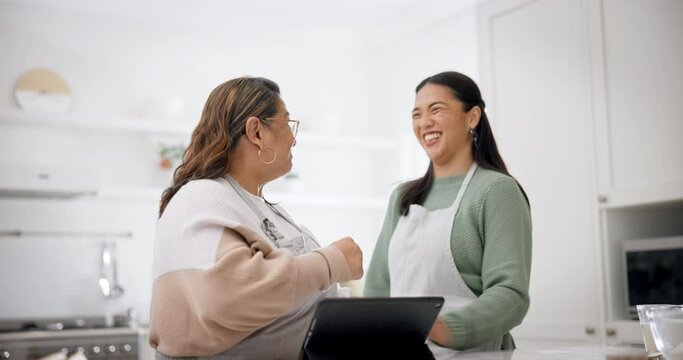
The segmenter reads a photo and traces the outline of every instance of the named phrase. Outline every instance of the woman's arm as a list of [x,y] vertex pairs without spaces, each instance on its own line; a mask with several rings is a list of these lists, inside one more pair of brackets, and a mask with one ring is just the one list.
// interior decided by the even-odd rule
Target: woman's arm
[[351,280],[352,276],[343,253],[334,245],[320,249],[308,254],[294,257],[286,250],[261,251],[258,246],[269,246],[256,242],[249,246],[239,233],[229,229],[225,229],[218,245],[215,265],[208,269],[192,269],[171,271],[158,277],[154,284],[151,314],[150,341],[162,353],[173,356],[191,356],[216,354],[229,348],[255,331],[269,324],[290,310],[300,301],[316,291],[325,289],[335,282]]
[[483,234],[484,245],[482,263],[482,279],[483,291],[477,300],[462,309],[450,312],[441,319],[448,327],[450,338],[448,342],[451,348],[464,349],[472,348],[505,334],[522,321],[528,309],[529,303],[528,291],[531,261],[531,219],[528,205],[513,178],[501,178],[492,184],[485,197],[480,210],[480,224]]

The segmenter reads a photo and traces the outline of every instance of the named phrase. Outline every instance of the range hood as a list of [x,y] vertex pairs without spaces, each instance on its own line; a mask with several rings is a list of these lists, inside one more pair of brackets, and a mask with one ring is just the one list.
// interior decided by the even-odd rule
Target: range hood
[[97,173],[91,169],[46,165],[0,164],[0,197],[21,198],[69,198],[95,195],[100,185],[100,179]]

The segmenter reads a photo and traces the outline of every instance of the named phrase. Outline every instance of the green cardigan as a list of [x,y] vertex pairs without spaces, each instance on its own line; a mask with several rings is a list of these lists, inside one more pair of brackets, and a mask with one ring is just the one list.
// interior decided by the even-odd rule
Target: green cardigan
[[[509,331],[521,322],[530,306],[528,293],[531,261],[531,220],[529,207],[515,180],[501,173],[481,168],[476,171],[464,196],[459,210],[454,220],[451,238],[451,250],[454,261],[465,283],[479,297],[476,301],[461,309],[442,314],[441,319],[450,329],[452,349],[463,350],[475,347],[499,336],[504,336],[502,349],[513,349],[515,345]],[[400,217],[399,202],[406,184],[400,186],[392,193],[384,222],[366,275],[364,296],[390,296],[390,281],[388,265],[388,246]],[[436,178],[423,206],[430,211],[451,206],[464,179],[464,175]]]

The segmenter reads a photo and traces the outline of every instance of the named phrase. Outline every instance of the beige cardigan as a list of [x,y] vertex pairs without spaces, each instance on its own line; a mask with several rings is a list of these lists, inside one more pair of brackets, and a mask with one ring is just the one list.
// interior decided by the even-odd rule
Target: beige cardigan
[[150,318],[150,345],[162,353],[171,356],[207,356],[224,352],[257,330],[266,326],[285,314],[310,295],[328,288],[332,283],[351,280],[351,273],[343,253],[334,246],[329,246],[304,255],[293,256],[286,250],[273,248],[260,230],[258,219],[224,179],[192,181],[184,186],[169,203],[158,223],[154,247],[154,280]]

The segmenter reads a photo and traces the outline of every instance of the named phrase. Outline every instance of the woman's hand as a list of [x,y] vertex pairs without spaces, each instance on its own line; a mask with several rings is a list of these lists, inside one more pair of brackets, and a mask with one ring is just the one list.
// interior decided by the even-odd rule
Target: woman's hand
[[447,326],[439,319],[437,319],[428,335],[428,338],[435,343],[441,346],[446,347],[450,347],[450,334]]
[[344,255],[346,259],[348,265],[351,271],[352,279],[355,280],[359,279],[363,276],[362,259],[362,252],[360,248],[354,241],[351,237],[346,237],[334,242],[332,245],[336,246]]

